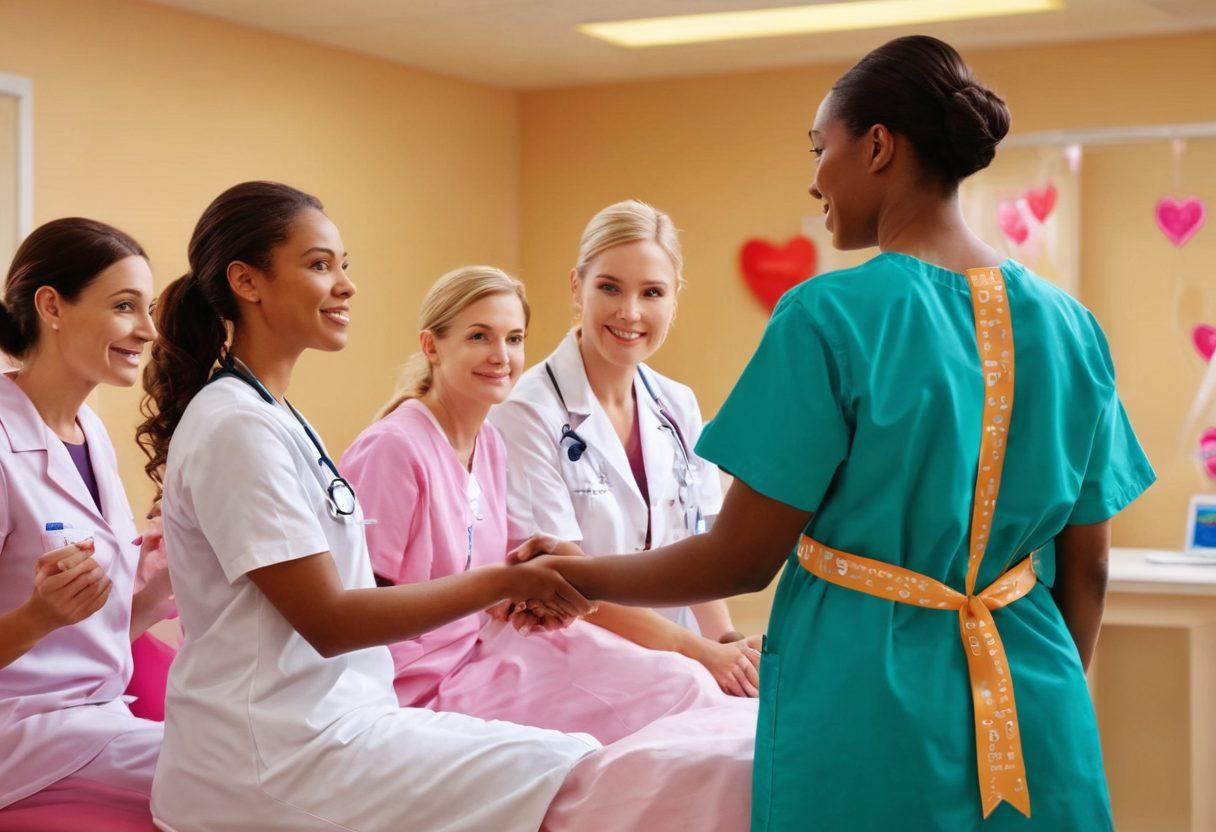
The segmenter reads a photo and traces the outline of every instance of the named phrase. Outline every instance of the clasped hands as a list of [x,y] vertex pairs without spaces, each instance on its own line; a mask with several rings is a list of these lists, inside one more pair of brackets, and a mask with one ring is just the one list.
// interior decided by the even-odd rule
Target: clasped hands
[[539,630],[550,631],[566,628],[577,619],[596,612],[598,605],[584,597],[578,589],[571,585],[561,571],[561,560],[567,557],[587,557],[577,545],[548,535],[536,535],[507,554],[511,593],[506,600],[487,610],[487,614],[496,620],[508,622],[525,635]]

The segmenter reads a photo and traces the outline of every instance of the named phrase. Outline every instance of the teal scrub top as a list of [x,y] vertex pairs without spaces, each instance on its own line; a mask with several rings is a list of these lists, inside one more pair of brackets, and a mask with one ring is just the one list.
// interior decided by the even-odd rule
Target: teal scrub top
[[[1049,589],[1055,574],[1054,538],[1066,524],[1090,524],[1109,519],[1156,479],[1118,397],[1106,339],[1090,312],[1065,293],[1011,260],[1003,264],[1012,319],[1016,366],[1014,403],[1003,476],[988,551],[979,571],[977,592],[1034,550],[1040,583],[1025,597],[993,614],[1009,658],[1020,723],[1032,818],[1003,803],[984,822],[978,785],[972,702],[957,613],[902,605],[821,581],[800,567],[792,552],[777,589],[761,665],[761,703],[755,755],[752,830],[950,830],[1083,832],[1113,829],[1095,717],[1077,651]],[[902,254],[884,253],[857,268],[824,274],[794,288],[781,299],[750,362],[715,419],[705,428],[695,451],[767,497],[814,514],[805,532],[825,545],[920,572],[963,592],[968,560],[969,526],[979,450],[983,388],[967,277]]]

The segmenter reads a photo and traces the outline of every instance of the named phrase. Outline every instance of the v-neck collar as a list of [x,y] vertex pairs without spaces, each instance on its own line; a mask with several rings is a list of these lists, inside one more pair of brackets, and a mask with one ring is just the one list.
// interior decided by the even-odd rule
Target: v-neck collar
[[482,519],[481,503],[483,490],[480,481],[476,475],[476,471],[484,426],[478,431],[468,470],[463,466],[455,450],[435,415],[425,403],[418,399],[408,399],[399,406],[408,407],[422,412],[434,431],[436,440],[448,451],[450,460],[456,469],[462,472],[463,476],[461,483],[467,506],[474,521]]
[[437,434],[442,443],[448,450],[457,467],[467,475],[472,475],[476,468],[478,461],[484,425],[480,428],[476,437],[468,468],[462,464],[456,451],[442,426],[435,415],[427,405],[419,399],[407,399],[400,407],[412,407],[422,412]]

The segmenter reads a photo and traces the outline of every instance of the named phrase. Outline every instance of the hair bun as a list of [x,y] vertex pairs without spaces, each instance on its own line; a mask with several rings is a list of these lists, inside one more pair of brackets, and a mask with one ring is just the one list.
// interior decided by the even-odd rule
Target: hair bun
[[984,86],[970,82],[953,93],[948,103],[945,127],[949,145],[945,150],[945,157],[955,175],[961,179],[987,167],[995,156],[996,147],[1009,131],[1011,120],[1009,109],[1001,97]]
[[0,352],[15,357],[24,352],[26,346],[25,339],[18,322],[11,314],[3,299],[0,297]]

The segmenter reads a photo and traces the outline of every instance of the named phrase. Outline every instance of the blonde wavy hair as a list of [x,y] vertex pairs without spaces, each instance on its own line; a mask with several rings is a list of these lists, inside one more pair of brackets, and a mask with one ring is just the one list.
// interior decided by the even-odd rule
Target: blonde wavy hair
[[[523,308],[526,328],[530,320],[530,308],[523,283],[497,268],[485,264],[459,268],[440,277],[424,297],[419,314],[419,330],[431,332],[437,340],[444,337],[455,319],[465,308],[486,297],[501,294],[512,294],[519,298]],[[421,397],[431,389],[434,381],[432,364],[425,354],[420,351],[409,357],[403,368],[398,389],[377,414],[377,418],[382,418],[392,412],[408,399]]]

